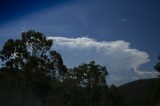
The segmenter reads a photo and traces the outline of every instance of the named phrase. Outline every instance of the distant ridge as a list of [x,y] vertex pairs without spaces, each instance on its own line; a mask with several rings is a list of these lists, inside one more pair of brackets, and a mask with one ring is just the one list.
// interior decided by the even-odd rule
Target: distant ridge
[[[160,82],[160,78],[153,78],[151,79],[144,79],[138,80],[131,82],[130,82],[119,87],[118,86],[119,92],[126,98],[126,102],[130,105],[128,106],[152,106],[149,104],[145,104],[146,102],[147,98],[148,99],[146,96],[147,94],[153,92],[149,90],[153,88],[151,87],[154,87],[156,82]],[[156,104],[157,105],[155,106],[160,106],[159,102],[158,105]],[[160,97],[158,100],[160,101]],[[151,102],[149,101],[147,101],[147,102]],[[158,86],[160,85],[155,85]],[[160,89],[159,90],[160,92]]]

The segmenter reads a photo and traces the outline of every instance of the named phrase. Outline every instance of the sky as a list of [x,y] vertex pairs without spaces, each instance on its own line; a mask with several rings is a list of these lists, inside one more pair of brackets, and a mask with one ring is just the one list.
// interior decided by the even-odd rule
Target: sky
[[160,38],[160,1],[158,0],[44,0],[2,0],[0,2],[0,47],[2,47],[5,41],[10,38],[17,39],[15,38],[20,38],[21,32],[26,31],[32,29],[44,33],[48,38],[53,39],[54,43],[52,48],[58,51],[62,55],[64,62],[68,67],[72,67],[77,66],[82,63],[91,61],[95,60],[97,64],[105,65],[108,69],[109,75],[107,78],[107,83],[110,84],[120,85],[134,80],[140,79],[157,77],[157,73],[153,67],[158,60],[157,58],[160,52],[160,50],[158,47],[160,44],[159,40]]

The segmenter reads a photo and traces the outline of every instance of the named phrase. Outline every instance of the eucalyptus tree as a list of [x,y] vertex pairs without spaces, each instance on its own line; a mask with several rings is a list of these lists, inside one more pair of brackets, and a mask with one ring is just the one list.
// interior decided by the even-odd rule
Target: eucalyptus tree
[[[22,33],[20,39],[10,39],[6,41],[0,52],[0,58],[2,62],[1,69],[0,67],[0,72],[19,73],[14,76],[20,75],[20,79],[22,83],[21,86],[22,90],[23,98],[25,98],[29,89],[32,89],[35,94],[36,95],[41,98],[42,105],[45,105],[48,94],[50,87],[50,81],[53,79],[58,80],[62,80],[59,78],[64,78],[60,75],[65,75],[66,71],[65,72],[66,68],[63,64],[63,61],[59,53],[58,54],[55,50],[51,50],[52,46],[53,43],[51,39],[49,39],[43,34],[39,32],[36,32],[32,30],[28,30],[30,31],[24,32]],[[12,82],[16,79],[15,77]],[[8,78],[11,76],[7,76]],[[17,83],[17,82],[18,81],[14,82]]]

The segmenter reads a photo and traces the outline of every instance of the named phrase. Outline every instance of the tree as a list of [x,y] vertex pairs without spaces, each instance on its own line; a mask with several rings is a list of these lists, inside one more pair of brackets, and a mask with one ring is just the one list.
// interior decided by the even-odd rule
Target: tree
[[[52,40],[46,38],[42,33],[33,31],[34,30],[30,30],[27,32],[23,32],[21,36],[23,38],[14,40],[13,39],[9,39],[4,45],[1,51],[0,52],[0,57],[3,62],[3,68],[7,69],[11,71],[28,71],[35,72],[35,71],[44,73],[45,74],[51,75],[51,70],[57,71],[62,70],[67,70],[64,68],[67,68],[63,65],[63,61],[60,55],[60,54],[55,51],[52,51],[50,50],[52,45]],[[55,77],[53,74],[52,77]]]
[[107,70],[105,66],[102,66],[98,64],[95,64],[95,61],[92,61],[88,64],[84,64],[80,65],[77,67],[73,68],[72,72],[74,75],[74,79],[78,80],[79,81],[79,85],[88,87],[99,86],[105,86],[106,84],[106,77],[108,74]]
[[53,60],[54,64],[54,71],[53,69],[51,73],[52,76],[53,74],[52,73],[54,73],[54,74],[58,80],[63,81],[65,78],[67,73],[67,69],[65,65],[63,65],[63,60],[61,56],[58,52],[54,51],[50,51],[50,54]]
[[[43,105],[45,105],[46,100],[50,86],[49,84],[51,79],[56,79],[57,77],[55,73],[59,73],[59,78],[63,70],[65,70],[66,70],[64,64],[63,66],[63,61],[59,53],[50,50],[52,45],[52,40],[46,38],[42,33],[33,31],[34,30],[30,30],[26,32],[22,32],[21,39],[15,39],[17,40],[10,39],[5,43],[1,51],[0,52],[0,57],[2,61],[2,66],[0,70],[3,71],[7,71],[17,73],[22,73],[24,77],[23,80],[24,78],[25,87],[23,91],[26,92],[27,88],[28,85],[33,87],[33,91],[34,90],[36,95],[37,95],[41,98],[42,104]],[[66,72],[67,71],[64,71],[63,74]]]
[[[155,70],[157,70],[160,74],[160,62],[159,62],[154,66]],[[158,58],[160,61],[160,56]],[[159,75],[158,77],[160,77]]]
[[[101,88],[107,86],[106,81],[106,77],[108,74],[106,67],[95,63],[95,61],[91,61],[90,63],[86,64],[86,63],[72,69],[68,72],[71,74],[71,78],[73,79],[75,83],[74,90],[74,99],[75,103],[78,101],[82,101],[77,103],[79,103],[79,104],[83,103],[83,105],[90,106],[95,106],[100,104],[100,102]],[[79,97],[78,96],[78,90],[77,86],[83,88],[80,90],[84,90],[82,94],[86,95],[83,98]],[[81,100],[78,100],[79,99]]]

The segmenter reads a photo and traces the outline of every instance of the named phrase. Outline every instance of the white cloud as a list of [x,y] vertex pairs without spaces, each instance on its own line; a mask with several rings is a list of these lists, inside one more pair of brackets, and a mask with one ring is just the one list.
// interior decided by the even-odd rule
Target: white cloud
[[114,63],[121,65],[121,68],[123,65],[123,69],[128,69],[136,67],[138,67],[142,64],[147,63],[149,60],[150,62],[149,56],[146,52],[140,51],[139,50],[130,48],[130,43],[128,42],[122,41],[124,40],[112,41],[109,42],[105,41],[99,42],[93,39],[87,38],[88,37],[74,38],[56,37],[49,37],[49,38],[54,40],[55,47],[56,46],[63,48],[67,50],[72,49],[88,49],[87,51],[93,50],[94,49],[96,53],[102,56],[107,58],[111,58],[114,62],[115,61]]
[[134,79],[145,78],[143,79],[148,78],[154,78],[158,76],[160,74],[158,72],[152,71],[140,70],[142,69],[136,67],[134,68],[135,72],[138,76],[133,77],[133,79]]
[[[126,76],[128,75],[130,79],[129,80],[133,80],[131,79],[136,76],[136,77],[141,78],[148,77],[151,75],[152,77],[156,75],[156,73],[152,72],[150,72],[140,71],[139,68],[142,65],[150,61],[148,53],[130,47],[130,43],[122,40],[112,41],[97,41],[94,39],[93,39],[86,37],[75,38],[57,37],[49,37],[49,39],[53,39],[54,43],[54,48],[61,53],[67,66],[71,66],[70,67],[81,64],[83,62],[88,62],[92,60],[94,60],[98,63],[104,65],[106,65],[112,78],[111,80],[125,80],[126,82],[129,81],[122,78],[125,78],[125,74]],[[128,71],[130,71],[129,75],[128,72]],[[127,71],[127,75],[126,73]]]

